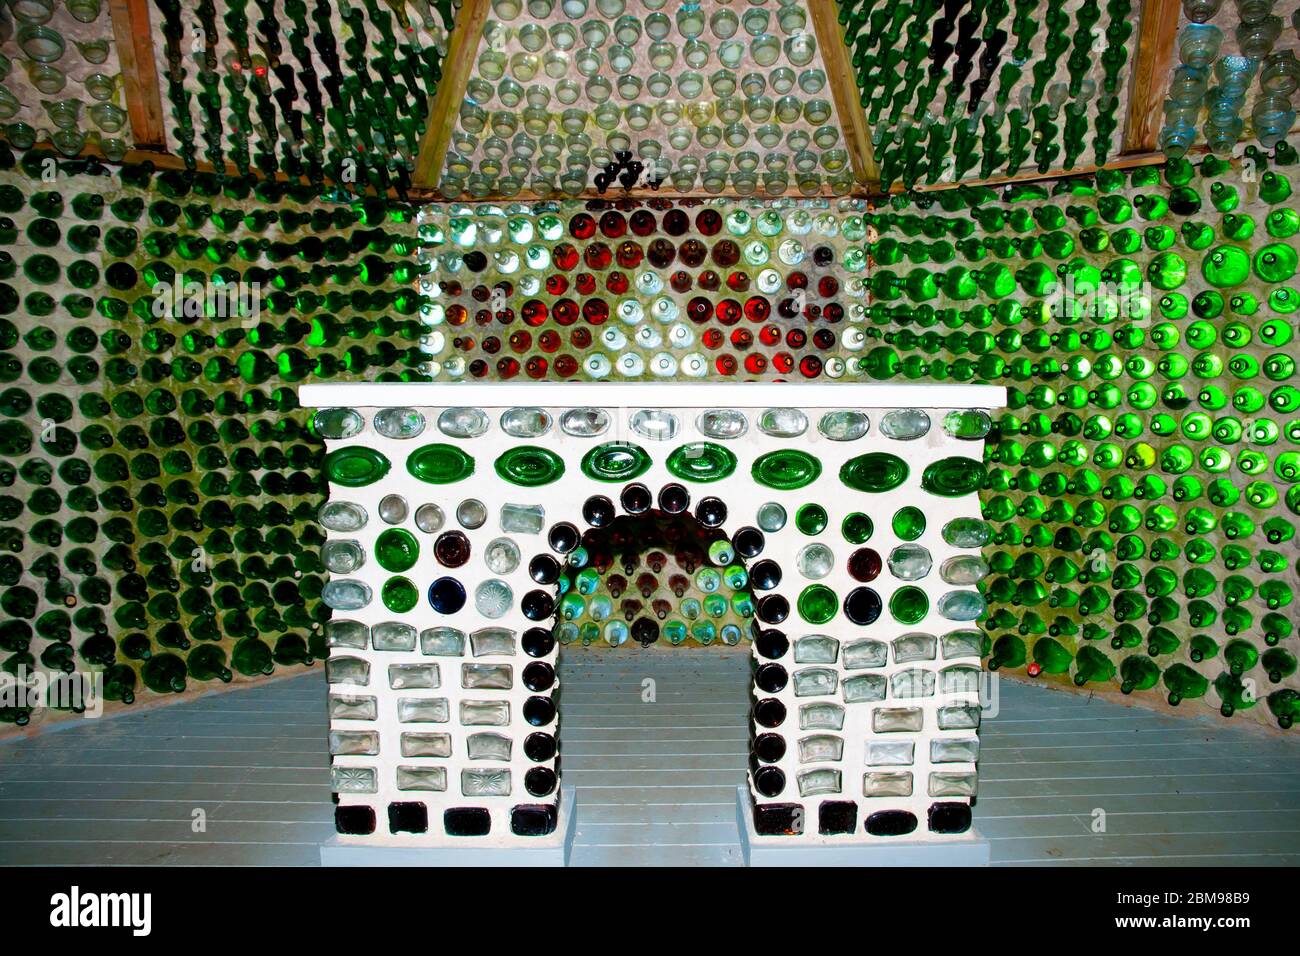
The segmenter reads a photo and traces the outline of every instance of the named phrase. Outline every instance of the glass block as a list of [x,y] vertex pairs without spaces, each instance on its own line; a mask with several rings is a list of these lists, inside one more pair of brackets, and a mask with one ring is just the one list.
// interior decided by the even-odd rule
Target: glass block
[[329,740],[331,755],[378,755],[380,745],[378,731],[349,731],[331,730]]
[[812,735],[799,739],[799,759],[801,763],[813,763],[838,761],[842,759],[843,753],[843,739],[833,735]]
[[800,796],[804,797],[842,793],[842,776],[841,771],[827,768],[819,768],[798,772],[797,779]]
[[441,686],[439,666],[435,664],[390,664],[388,668],[388,677],[390,689],[435,689]]
[[501,530],[513,534],[539,534],[544,525],[545,517],[545,508],[540,505],[514,504],[503,504],[501,508],[500,519]]
[[336,766],[331,767],[331,788],[333,793],[347,793],[368,794],[377,792],[377,776],[375,768]]
[[909,663],[917,661],[927,661],[936,659],[938,640],[934,635],[921,632],[910,632],[895,639],[892,643],[895,663],[900,664]]
[[940,692],[945,695],[956,694],[979,694],[981,670],[977,667],[965,665],[958,665],[946,668],[940,673]]
[[913,783],[913,777],[911,772],[869,772],[863,775],[863,792],[865,797],[908,797],[912,795]]
[[937,725],[940,730],[973,730],[979,727],[981,715],[979,704],[954,704],[941,707],[937,710]]
[[476,657],[495,656],[509,656],[514,654],[516,646],[515,632],[506,628],[492,627],[480,629],[471,633],[469,637],[472,656]]
[[420,633],[420,647],[423,654],[433,656],[457,657],[464,655],[466,636],[464,632],[455,628],[443,626],[426,629]]
[[981,653],[982,636],[979,631],[972,629],[959,629],[944,634],[940,639],[943,659],[948,660],[956,658],[973,657],[978,658]]
[[813,667],[795,671],[792,682],[796,697],[822,696],[835,693],[838,686],[838,674],[834,669]]
[[452,739],[450,735],[445,733],[435,733],[403,732],[400,736],[400,744],[403,757],[418,757],[443,758],[451,756],[452,750]]
[[511,792],[511,772],[507,769],[490,769],[468,768],[461,772],[461,790],[463,795],[468,797],[509,796]]
[[849,677],[844,680],[842,689],[845,702],[849,704],[884,700],[887,694],[887,685],[886,678],[882,675],[869,674]]
[[370,629],[362,623],[354,620],[337,618],[326,622],[325,627],[326,644],[331,648],[367,649],[369,644]]
[[462,664],[461,684],[464,689],[481,689],[508,690],[513,686],[513,666],[505,664],[468,664]]
[[376,624],[372,629],[372,641],[374,651],[410,652],[415,650],[417,635],[416,629],[411,625],[400,622],[389,621]]
[[373,596],[372,589],[365,583],[357,579],[344,578],[331,580],[325,584],[321,591],[321,600],[330,608],[337,611],[352,611],[362,609],[370,604]]
[[450,710],[447,698],[418,698],[402,697],[397,700],[398,721],[402,723],[444,723],[450,721]]
[[923,729],[924,713],[920,708],[879,708],[872,713],[872,731],[877,733],[918,732]]
[[345,684],[368,685],[370,677],[370,666],[368,662],[360,658],[345,656],[332,656],[325,661],[327,680],[328,684]]
[[935,691],[936,679],[934,672],[917,668],[912,668],[897,672],[890,677],[891,696],[902,699],[934,696]]
[[356,696],[331,694],[328,699],[329,703],[328,711],[330,719],[376,720],[378,716],[377,698],[370,696]]
[[508,726],[510,719],[510,703],[505,701],[462,701],[460,705],[460,724],[467,726]]
[[447,775],[445,767],[425,767],[405,765],[399,765],[396,769],[396,786],[399,791],[419,791],[442,792],[447,790]]
[[930,758],[932,763],[952,763],[977,762],[979,752],[979,738],[941,738],[930,741]]
[[866,750],[866,764],[874,766],[911,766],[914,761],[915,743],[909,740],[888,740],[882,741],[868,740]]
[[797,664],[834,664],[838,658],[839,650],[839,641],[824,635],[810,635],[794,640],[794,659]]
[[467,736],[467,752],[469,759],[474,760],[510,762],[512,749],[512,741],[510,737],[502,734],[492,733],[475,733]]
[[928,796],[933,797],[969,797],[976,795],[977,777],[976,773],[959,773],[933,772],[929,775],[928,788]]
[[849,670],[883,667],[887,664],[889,646],[883,642],[868,639],[846,643],[843,648],[843,666]]
[[828,730],[839,731],[843,729],[844,719],[844,708],[838,704],[822,702],[799,705],[799,729],[804,730]]

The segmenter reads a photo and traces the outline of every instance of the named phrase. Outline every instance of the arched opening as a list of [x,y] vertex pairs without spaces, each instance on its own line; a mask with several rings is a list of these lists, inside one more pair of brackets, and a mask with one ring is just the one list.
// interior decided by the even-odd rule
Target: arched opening
[[[527,642],[554,642],[562,715],[543,751],[556,750],[554,768],[567,787],[576,786],[582,822],[578,851],[595,860],[618,856],[618,843],[633,838],[679,860],[688,852],[714,862],[735,862],[734,793],[745,782],[751,751],[751,658],[758,602],[781,580],[781,567],[762,556],[768,537],[710,489],[670,482],[656,488],[635,482],[607,491],[596,489],[583,500],[575,521],[558,517],[543,533],[547,548],[530,559],[527,572],[538,587],[520,598],[521,611],[537,625]],[[675,803],[672,815],[662,808]]]

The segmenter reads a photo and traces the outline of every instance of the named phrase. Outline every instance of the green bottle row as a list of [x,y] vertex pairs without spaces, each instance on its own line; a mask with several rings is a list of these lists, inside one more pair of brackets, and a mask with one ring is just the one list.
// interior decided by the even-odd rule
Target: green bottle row
[[[298,187],[77,161],[50,164],[48,154],[0,152],[0,666],[9,674],[102,672],[104,697],[128,703],[147,693],[178,693],[197,683],[266,675],[276,667],[309,664],[325,654],[321,626],[329,615],[319,596],[327,577],[319,559],[322,445],[296,399],[296,384],[309,379],[419,379],[427,306],[414,289],[420,266],[413,211],[409,206]],[[27,708],[7,708],[0,720],[24,723],[35,718]]]
[[872,216],[870,346],[863,361],[871,377],[994,382],[1009,386],[1009,409],[996,419],[986,447],[987,480],[981,495],[990,572],[983,582],[989,666],[1163,696],[1172,704],[1200,698],[1226,715],[1242,712],[1289,727],[1300,715],[1296,646],[1296,530],[1300,522],[1300,377],[1296,370],[1297,244],[1296,155],[1283,144],[1271,158],[1253,150],[1251,167],[1207,159],[1002,189],[968,188],[900,197]]

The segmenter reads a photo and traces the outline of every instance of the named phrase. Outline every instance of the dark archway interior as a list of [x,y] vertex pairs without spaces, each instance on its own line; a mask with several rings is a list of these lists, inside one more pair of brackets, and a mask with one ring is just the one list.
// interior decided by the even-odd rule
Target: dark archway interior
[[691,497],[683,486],[669,483],[654,496],[644,485],[632,484],[622,490],[618,508],[610,498],[592,495],[583,506],[585,532],[566,522],[551,527],[549,541],[561,561],[555,579],[555,637],[565,646],[733,646],[748,640],[755,611],[753,587],[772,587],[779,578],[779,569],[760,566],[758,582],[753,580],[745,559],[758,554],[765,542],[757,528],[742,527],[730,538],[722,527],[728,516],[724,501],[705,497],[691,509]]

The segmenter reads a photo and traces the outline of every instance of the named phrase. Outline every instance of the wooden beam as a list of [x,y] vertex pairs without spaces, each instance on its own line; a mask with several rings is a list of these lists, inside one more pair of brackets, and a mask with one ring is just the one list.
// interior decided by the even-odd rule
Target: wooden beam
[[1167,91],[1174,60],[1176,40],[1182,8],[1179,0],[1143,0],[1138,39],[1132,67],[1127,115],[1122,145],[1121,155],[1148,153],[1157,149],[1160,130],[1163,124],[1163,104]]
[[412,177],[413,187],[433,188],[437,186],[454,126],[457,120],[490,9],[490,0],[465,0],[449,37],[447,53],[442,65],[442,77],[429,105],[427,124],[423,134]]
[[123,81],[123,89],[135,148],[165,150],[166,134],[153,34],[147,0],[107,0]]
[[879,171],[875,161],[870,129],[852,67],[843,32],[837,17],[838,5],[828,0],[813,0],[808,7],[855,177],[860,184],[869,188],[877,187],[879,180]]
[[[1167,162],[1163,152],[1153,151],[1121,156],[1102,165],[1089,164],[1068,169],[1056,168],[1044,173],[1031,169],[1016,174],[931,184],[918,184],[912,188],[916,192],[934,192],[960,187],[995,186],[1038,181],[1048,181],[1092,174],[1102,170],[1124,170]],[[897,182],[887,191],[891,194],[907,192],[906,188]],[[1188,152],[1195,153],[1205,151],[1203,147],[1194,147]]]

